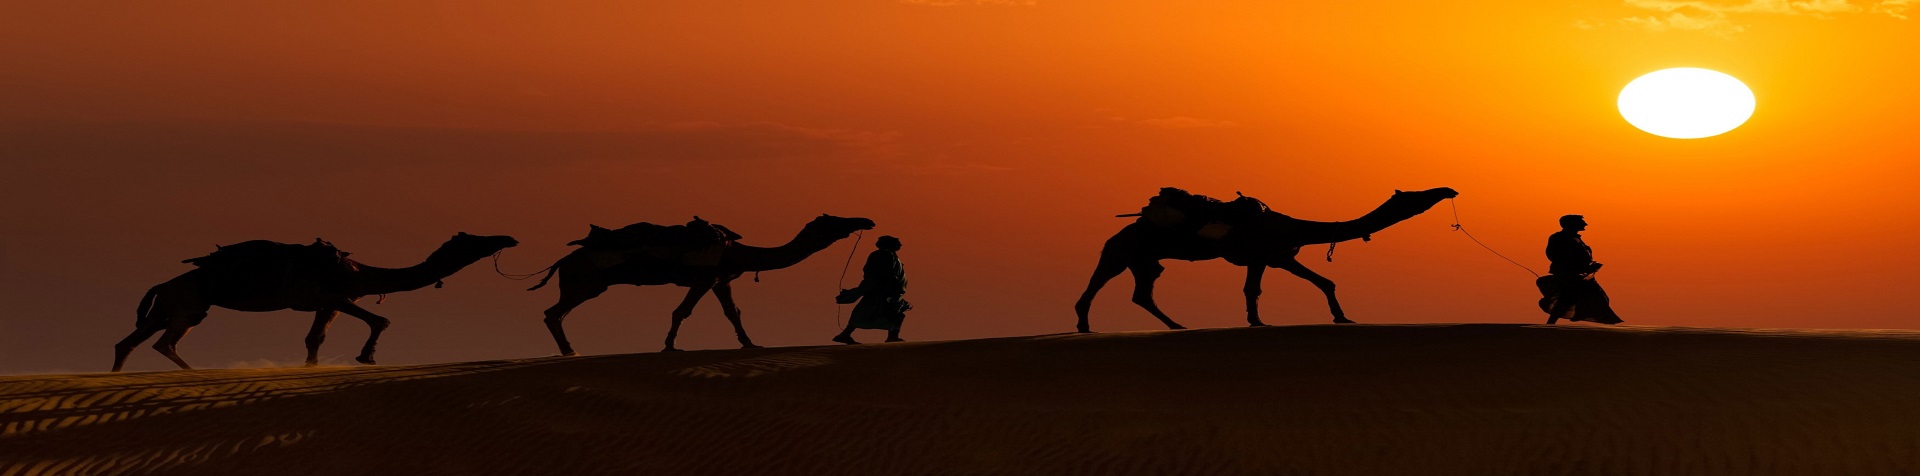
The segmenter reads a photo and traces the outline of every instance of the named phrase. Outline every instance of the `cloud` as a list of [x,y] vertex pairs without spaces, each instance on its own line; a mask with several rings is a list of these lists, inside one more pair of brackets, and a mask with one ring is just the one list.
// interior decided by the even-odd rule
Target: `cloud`
[[[1912,0],[1749,0],[1727,1],[1705,0],[1624,0],[1627,7],[1655,12],[1659,14],[1622,18],[1611,23],[1623,26],[1657,32],[1672,31],[1698,31],[1730,36],[1747,30],[1738,18],[1754,15],[1811,16],[1818,18],[1832,18],[1837,15],[1850,14],[1882,15],[1905,21]],[[1575,28],[1589,31],[1607,23],[1579,20],[1574,23]]]
[[836,156],[885,151],[895,145],[896,133],[804,127],[765,122],[751,123],[688,122],[646,124],[615,131],[539,131],[406,127],[296,122],[198,122],[47,123],[0,128],[0,149],[15,163],[101,164],[122,167],[186,167],[192,169],[267,169],[350,167],[365,164],[427,165],[457,164],[486,167],[507,167],[587,160],[666,163],[690,161],[745,161]]
[[899,3],[905,4],[942,7],[983,5],[988,6],[1036,6],[1039,0],[899,0]]
[[1169,129],[1225,128],[1238,127],[1237,123],[1231,121],[1199,118],[1184,116],[1173,116],[1173,117],[1133,120],[1132,123],[1144,126]]

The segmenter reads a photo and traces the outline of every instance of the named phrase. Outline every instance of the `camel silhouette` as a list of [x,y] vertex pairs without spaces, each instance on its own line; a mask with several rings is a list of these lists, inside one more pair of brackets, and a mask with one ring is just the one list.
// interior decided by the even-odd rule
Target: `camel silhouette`
[[1423,191],[1405,192],[1396,190],[1391,198],[1374,210],[1354,220],[1335,222],[1320,222],[1296,219],[1276,212],[1262,210],[1251,220],[1214,240],[1194,233],[1183,233],[1156,225],[1145,216],[1122,229],[1106,242],[1087,288],[1074,307],[1078,316],[1077,331],[1084,333],[1091,332],[1088,317],[1093,300],[1104,285],[1123,271],[1131,271],[1135,279],[1133,302],[1146,310],[1171,329],[1185,329],[1158,308],[1153,299],[1153,286],[1165,268],[1157,262],[1164,259],[1199,261],[1225,258],[1229,263],[1248,268],[1244,289],[1249,326],[1265,326],[1259,317],[1257,304],[1263,273],[1268,266],[1283,269],[1312,283],[1325,294],[1335,323],[1349,323],[1336,298],[1334,282],[1303,266],[1295,257],[1304,245],[1331,244],[1356,239],[1370,240],[1370,235],[1428,210],[1438,202],[1459,195],[1453,189],[1443,187]]
[[419,264],[404,268],[379,268],[347,260],[341,269],[328,271],[296,268],[280,273],[270,273],[257,266],[223,266],[198,268],[151,288],[143,298],[137,312],[136,330],[116,344],[113,371],[120,371],[132,349],[158,332],[165,331],[153,347],[183,369],[192,369],[174,350],[178,342],[190,329],[201,323],[212,306],[248,312],[263,312],[289,309],[316,313],[306,341],[308,366],[317,364],[317,354],[329,324],[340,311],[366,322],[372,330],[356,362],[375,364],[373,356],[378,338],[391,321],[353,303],[363,296],[411,291],[430,285],[439,286],[442,279],[483,258],[519,243],[509,236],[479,236],[462,232],[449,239]]
[[645,286],[669,284],[689,288],[681,304],[671,314],[672,320],[663,351],[676,351],[675,342],[678,330],[699,300],[711,291],[719,301],[723,312],[735,330],[737,339],[744,348],[758,348],[751,341],[741,323],[741,311],[734,301],[730,283],[745,273],[781,269],[794,265],[856,232],[874,228],[875,222],[865,218],[843,218],[824,214],[809,222],[789,243],[771,248],[756,247],[735,243],[726,247],[717,264],[712,266],[693,266],[637,256],[603,269],[595,263],[595,254],[605,251],[582,247],[563,257],[545,270],[545,276],[529,290],[538,290],[558,273],[560,295],[557,303],[544,312],[545,322],[563,356],[577,355],[565,335],[562,323],[567,314],[579,305],[604,293],[611,285],[622,284]]

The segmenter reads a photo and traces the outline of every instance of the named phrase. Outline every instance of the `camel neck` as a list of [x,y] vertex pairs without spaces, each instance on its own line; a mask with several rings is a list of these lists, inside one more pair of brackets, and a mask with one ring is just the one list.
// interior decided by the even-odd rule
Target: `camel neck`
[[364,265],[359,266],[359,290],[362,295],[384,294],[415,290],[434,284],[462,268],[472,261],[463,262],[448,255],[445,248],[438,250],[421,263],[403,268],[387,268]]
[[840,239],[826,236],[809,228],[804,229],[791,240],[783,245],[767,248],[737,244],[731,245],[735,248],[727,254],[732,268],[748,272],[773,270],[789,267],[830,246]]
[[1369,238],[1373,234],[1426,211],[1437,201],[1429,202],[1409,196],[1397,195],[1375,209],[1360,217],[1352,220],[1333,222],[1321,222],[1301,220],[1299,226],[1302,231],[1303,244],[1322,244]]

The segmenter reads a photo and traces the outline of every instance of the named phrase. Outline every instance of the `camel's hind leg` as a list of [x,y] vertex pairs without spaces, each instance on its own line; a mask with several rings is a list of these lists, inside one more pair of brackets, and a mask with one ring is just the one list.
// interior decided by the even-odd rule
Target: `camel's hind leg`
[[175,321],[167,325],[165,331],[152,347],[184,370],[192,370],[192,367],[179,356],[176,351],[177,344],[190,330],[195,325],[187,321]]
[[564,318],[574,309],[585,302],[598,296],[608,289],[604,286],[587,289],[569,288],[563,278],[560,297],[557,303],[544,311],[544,322],[557,345],[561,356],[569,357],[578,355],[571,345],[565,334],[563,323]]
[[672,313],[672,320],[670,329],[666,336],[664,352],[678,351],[674,344],[680,327],[683,321],[690,316],[696,304],[715,286],[715,282],[705,282],[690,286],[688,292],[683,301]]
[[1322,291],[1327,300],[1334,323],[1355,323],[1345,316],[1335,294],[1335,283],[1331,280],[1322,276],[1307,268],[1296,260],[1290,258],[1274,263],[1274,266],[1288,271],[1295,275],[1308,281]]
[[324,309],[316,312],[313,323],[308,334],[305,339],[307,354],[305,366],[314,366],[318,365],[318,351],[325,339],[326,330],[338,314],[338,310]]
[[368,365],[377,364],[373,357],[378,340],[381,335],[390,325],[390,319],[375,314],[349,301],[344,301],[334,305],[338,310],[363,321],[369,326],[370,330],[369,336],[363,347],[361,354],[354,359],[358,362]]
[[144,324],[115,345],[115,358],[112,368],[112,372],[120,372],[127,358],[134,348],[165,328],[165,322],[155,324]]
[[1157,307],[1153,297],[1153,289],[1155,281],[1159,278],[1165,268],[1156,262],[1150,261],[1137,263],[1130,267],[1135,279],[1135,287],[1133,297],[1133,302],[1149,312],[1170,329],[1186,329],[1180,325],[1171,319]]
[[1075,310],[1078,317],[1077,326],[1077,331],[1081,333],[1090,333],[1089,315],[1091,306],[1095,298],[1105,284],[1126,270],[1126,266],[1120,261],[1103,256],[1093,273],[1086,289],[1075,305]]
[[1262,279],[1266,266],[1261,264],[1248,266],[1247,278],[1243,290],[1245,296],[1247,319],[1250,327],[1261,327],[1266,326],[1259,317],[1258,308],[1259,297],[1262,293]]
[[712,291],[722,307],[723,313],[733,326],[738,340],[743,348],[761,348],[751,341],[741,322],[742,313],[734,300],[729,280],[724,280],[715,285]]
[[190,329],[204,319],[210,307],[200,298],[197,279],[190,273],[153,287],[141,305],[135,330],[115,346],[115,360],[113,371],[120,371],[132,350],[157,333],[166,331],[153,347],[183,369],[192,369],[175,351],[178,342]]

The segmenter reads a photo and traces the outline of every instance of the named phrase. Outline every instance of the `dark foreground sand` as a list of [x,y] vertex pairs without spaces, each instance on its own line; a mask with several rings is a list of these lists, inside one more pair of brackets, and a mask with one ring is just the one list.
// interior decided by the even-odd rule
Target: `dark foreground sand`
[[1357,325],[1028,337],[952,342],[625,355],[408,366],[0,377],[0,475],[169,473],[182,474],[1373,474],[1544,475],[1629,474],[1920,474],[1920,333],[1458,325],[1400,326]]

